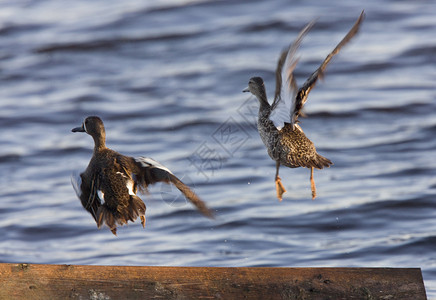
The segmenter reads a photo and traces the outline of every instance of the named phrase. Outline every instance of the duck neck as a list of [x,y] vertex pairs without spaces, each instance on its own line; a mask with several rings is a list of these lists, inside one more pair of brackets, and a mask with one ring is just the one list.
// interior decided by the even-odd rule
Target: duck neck
[[270,110],[270,105],[268,102],[266,92],[264,87],[262,87],[259,91],[259,92],[256,96],[260,104],[259,112],[260,111],[266,111]]
[[94,142],[94,152],[99,152],[105,149],[106,149],[105,140],[105,134],[104,132],[95,136],[93,136]]

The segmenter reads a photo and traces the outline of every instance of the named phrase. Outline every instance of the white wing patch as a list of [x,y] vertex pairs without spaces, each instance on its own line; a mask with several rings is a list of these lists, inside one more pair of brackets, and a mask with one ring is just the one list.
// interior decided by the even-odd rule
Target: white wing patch
[[168,173],[173,174],[170,170],[158,162],[150,158],[146,157],[138,157],[140,158],[135,158],[135,161],[139,162],[144,167],[153,167],[161,169],[168,172]]
[[280,95],[277,104],[274,108],[269,117],[279,131],[286,125],[283,123],[290,123],[294,126],[295,120],[293,116],[296,104],[296,100],[297,88],[293,72],[295,69],[299,59],[295,57],[298,48],[303,38],[316,22],[312,21],[304,27],[290,47],[289,47],[287,55],[281,71],[282,85],[281,83]]
[[97,194],[100,199],[104,201],[104,195],[103,191],[99,190],[97,190]]
[[291,123],[291,116],[293,109],[294,111],[295,103],[296,90],[292,88],[293,72],[298,61],[297,59],[294,59],[295,50],[291,46],[290,48],[283,66],[281,75],[282,79],[282,84],[281,89],[280,98],[277,105],[271,113],[270,119],[274,124],[279,131],[284,127],[285,123]]
[[81,185],[82,181],[81,176],[74,172],[71,175],[71,182],[77,196],[80,200],[80,198],[82,194]]
[[126,179],[126,186],[130,195],[136,195],[133,190],[134,182],[133,180],[121,172],[116,172],[116,174],[119,174]]

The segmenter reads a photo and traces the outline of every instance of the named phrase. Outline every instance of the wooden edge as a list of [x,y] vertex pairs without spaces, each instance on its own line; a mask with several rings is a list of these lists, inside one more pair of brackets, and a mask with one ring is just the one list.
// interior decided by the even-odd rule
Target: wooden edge
[[227,267],[160,267],[61,265],[21,264],[1,263],[0,268],[0,299],[149,299],[153,298],[172,299],[340,299],[427,299],[420,268],[311,268]]

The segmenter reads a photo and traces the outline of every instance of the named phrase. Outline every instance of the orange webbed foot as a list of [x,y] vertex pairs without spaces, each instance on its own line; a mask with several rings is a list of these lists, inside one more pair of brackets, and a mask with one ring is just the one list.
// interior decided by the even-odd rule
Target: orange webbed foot
[[282,196],[286,191],[286,190],[283,185],[279,176],[277,176],[275,182],[276,186],[277,198],[280,200],[278,201],[282,201]]

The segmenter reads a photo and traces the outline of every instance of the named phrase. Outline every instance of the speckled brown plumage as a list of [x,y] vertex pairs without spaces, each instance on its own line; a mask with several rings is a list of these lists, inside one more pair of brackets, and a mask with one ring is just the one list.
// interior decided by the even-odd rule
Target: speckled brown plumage
[[280,164],[291,168],[304,167],[312,169],[310,178],[313,200],[316,196],[316,189],[313,177],[313,168],[321,169],[332,165],[331,161],[317,153],[316,149],[312,141],[308,139],[301,128],[298,124],[292,125],[288,123],[279,131],[270,119],[272,110],[266,98],[266,93],[263,81],[260,77],[255,77],[250,80],[249,89],[259,99],[260,104],[257,127],[261,138],[267,149],[269,155],[276,163],[276,186],[278,199],[281,200],[283,193],[287,191],[284,187],[278,175]]
[[281,201],[285,189],[278,174],[280,164],[291,168],[304,167],[312,169],[310,176],[312,195],[313,200],[316,196],[316,189],[313,174],[314,168],[322,169],[333,164],[329,159],[318,154],[314,145],[306,136],[299,124],[298,117],[302,114],[302,110],[309,94],[319,78],[323,76],[327,65],[343,46],[347,44],[358,31],[364,16],[363,11],[356,22],[346,35],[325,59],[317,70],[311,74],[304,84],[299,89],[292,73],[298,61],[294,56],[303,38],[314,24],[314,22],[309,23],[300,33],[294,42],[285,50],[281,54],[278,61],[276,72],[276,88],[274,102],[270,105],[267,99],[263,78],[257,77],[252,77],[247,88],[243,92],[250,92],[257,97],[260,103],[257,126],[261,138],[267,149],[269,155],[276,163],[276,173],[275,177],[277,196]]
[[[81,175],[81,186],[82,192],[79,197],[83,205],[91,214],[95,220],[99,229],[104,223],[116,234],[116,224],[125,225],[129,221],[133,222],[140,216],[143,227],[145,225],[145,215],[146,207],[144,203],[138,196],[130,194],[126,184],[128,180],[132,181],[132,175],[141,171],[135,162],[133,158],[123,156],[116,152],[108,148],[105,148],[95,151],[87,168]],[[132,183],[132,189],[133,193],[137,194],[137,185]]]
[[314,167],[318,169],[329,167],[332,163],[330,160],[318,154],[314,145],[306,136],[300,126],[296,124],[293,129],[290,124],[286,124],[282,130],[277,130],[273,123],[269,118],[270,110],[268,107],[264,107],[263,112],[259,112],[258,124],[258,128],[261,138],[267,149],[269,156],[276,161],[280,161],[280,164],[291,168],[304,167],[309,168]]
[[129,221],[133,222],[139,217],[144,228],[145,225],[145,215],[146,207],[144,203],[136,194],[139,189],[145,191],[149,185],[158,182],[164,182],[176,186],[199,211],[208,217],[213,218],[213,214],[202,200],[187,186],[181,181],[168,169],[150,158],[142,157],[136,158],[123,155],[106,147],[105,142],[105,130],[102,120],[94,115],[86,118],[81,127],[74,128],[72,132],[87,132],[94,140],[94,149],[92,157],[86,170],[77,178],[72,177],[73,186],[83,206],[93,217],[99,228],[105,223],[115,235],[118,225],[125,225]]
[[291,168],[300,167],[323,169],[325,167],[329,167],[332,163],[330,160],[318,154],[314,145],[313,142],[308,139],[299,125],[296,125],[293,130],[292,126],[287,124],[279,133],[280,155],[280,164]]

